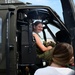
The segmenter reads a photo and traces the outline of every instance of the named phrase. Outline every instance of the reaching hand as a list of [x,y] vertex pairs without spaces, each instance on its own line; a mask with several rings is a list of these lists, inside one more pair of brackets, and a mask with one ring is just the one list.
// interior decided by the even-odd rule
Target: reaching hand
[[56,44],[57,43],[51,42],[53,41],[47,42],[45,40],[43,44],[47,47],[50,46],[54,47]]

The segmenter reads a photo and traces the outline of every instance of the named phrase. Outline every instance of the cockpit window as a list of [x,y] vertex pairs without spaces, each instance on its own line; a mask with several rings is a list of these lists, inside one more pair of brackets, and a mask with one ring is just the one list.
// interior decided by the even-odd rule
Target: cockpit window
[[48,26],[55,36],[56,32],[60,31],[60,29],[50,24],[48,24]]
[[2,18],[0,18],[0,46],[2,42]]

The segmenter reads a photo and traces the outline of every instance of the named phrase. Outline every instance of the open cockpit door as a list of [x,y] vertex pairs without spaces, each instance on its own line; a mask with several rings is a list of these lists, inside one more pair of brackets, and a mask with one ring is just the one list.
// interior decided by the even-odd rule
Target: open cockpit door
[[[35,38],[34,40],[32,35],[33,31],[33,28],[32,30],[33,26],[33,23],[38,20],[42,22],[43,22],[43,30],[41,35],[40,33],[40,37],[42,34],[42,38],[45,42],[46,41],[50,38],[49,37],[53,38],[48,41],[52,41],[52,40],[57,43],[58,40],[62,38],[58,38],[61,36],[63,38],[62,41],[59,42],[68,42],[65,40],[67,40],[66,36],[70,37],[69,31],[68,30],[65,26],[61,19],[60,18],[57,14],[57,13],[53,11],[50,7],[44,6],[20,6],[16,8],[17,14],[17,18],[16,20],[17,24],[16,22],[17,34],[17,51],[19,55],[19,59],[18,63],[19,69],[20,70],[22,66],[24,69],[24,66],[28,66],[33,64],[35,65],[36,63],[41,64],[35,59],[36,57],[36,43]],[[59,31],[61,31],[61,34],[60,32],[58,36],[58,33],[56,38],[56,33]],[[64,38],[64,33],[68,34],[67,35],[66,34]],[[71,38],[69,41],[71,42]],[[54,32],[55,30],[55,34]]]
[[[36,21],[36,20],[41,20],[43,23],[44,24],[44,30],[47,29],[48,31],[54,39],[55,40],[55,36],[54,36],[55,34],[53,34],[53,32],[52,32],[53,30],[50,29],[50,25],[53,26],[59,29],[59,30],[65,30],[67,33],[69,33],[66,27],[65,27],[65,24],[62,22],[59,16],[57,15],[57,13],[55,12],[50,7],[47,7],[47,6],[39,6],[38,8],[37,6],[32,6],[32,7],[31,6],[25,6],[25,7],[22,7],[18,9],[18,22],[19,22],[19,24],[22,24],[25,23],[29,21],[31,23],[33,24],[34,21]],[[45,35],[44,31],[43,31],[44,38],[46,41],[47,37]],[[30,20],[30,21],[29,20]]]

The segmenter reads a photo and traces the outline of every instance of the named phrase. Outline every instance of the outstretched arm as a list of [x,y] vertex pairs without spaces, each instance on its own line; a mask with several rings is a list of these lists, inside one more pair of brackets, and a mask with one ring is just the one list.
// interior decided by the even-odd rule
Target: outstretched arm
[[42,43],[38,35],[37,34],[33,34],[34,37],[36,41],[36,43],[41,50],[43,51],[47,51],[53,48],[52,47],[52,46],[45,47]]

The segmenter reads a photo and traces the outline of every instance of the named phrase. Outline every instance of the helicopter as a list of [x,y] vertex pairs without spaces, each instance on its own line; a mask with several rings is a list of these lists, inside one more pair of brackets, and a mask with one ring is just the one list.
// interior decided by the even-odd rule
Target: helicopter
[[[60,17],[51,7],[42,5],[33,5],[30,3],[26,3],[28,4],[19,1],[15,2],[9,2],[2,0],[0,2],[0,75],[20,75],[20,74],[22,71],[22,69],[25,70],[21,67],[25,67],[27,68],[28,66],[36,64],[36,62],[39,63],[37,59],[36,61],[36,44],[34,39],[32,35],[32,30],[33,22],[36,20],[41,20],[43,24],[43,28],[42,35],[44,36],[42,36],[45,41],[47,41],[47,32],[53,39],[53,41],[57,43],[57,42],[62,34],[58,35],[58,37],[56,37],[55,33],[51,30],[51,26],[58,29],[59,30],[55,32],[62,31],[63,33],[67,33],[67,38],[65,37],[66,35],[65,35],[63,40],[62,41],[65,39],[70,38],[67,42],[72,44],[75,51],[75,45],[74,47],[75,41],[75,18],[74,5],[72,1],[73,0],[60,0],[62,4],[63,10],[64,23]],[[26,75],[28,75],[28,72],[26,71],[27,72]],[[25,75],[23,72],[22,75]]]

